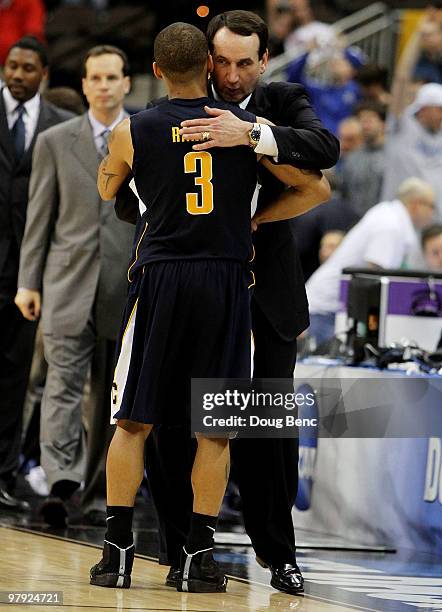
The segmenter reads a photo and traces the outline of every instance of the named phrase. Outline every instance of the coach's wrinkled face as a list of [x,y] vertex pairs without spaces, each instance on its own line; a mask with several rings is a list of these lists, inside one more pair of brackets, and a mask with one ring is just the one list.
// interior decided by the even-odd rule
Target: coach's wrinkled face
[[257,34],[243,36],[232,32],[226,27],[222,27],[215,35],[213,39],[213,52],[214,70],[212,74],[212,78],[217,93],[227,102],[239,103],[254,91],[261,74],[265,72],[268,60],[268,52],[259,58],[259,39]]
[[122,106],[125,95],[130,91],[130,80],[128,76],[124,76],[123,71],[123,60],[118,54],[107,53],[96,56],[92,56],[87,59],[85,67],[85,76],[82,81],[83,91],[91,109],[100,112],[112,110]]

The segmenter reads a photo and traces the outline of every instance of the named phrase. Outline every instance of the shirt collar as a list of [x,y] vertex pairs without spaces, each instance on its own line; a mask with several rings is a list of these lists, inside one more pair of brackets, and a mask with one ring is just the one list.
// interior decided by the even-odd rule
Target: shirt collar
[[[237,105],[242,109],[245,110],[252,96],[252,92],[241,102]],[[211,84],[213,96],[216,101],[218,101],[222,100],[221,98],[215,89],[215,88],[212,82]]]
[[[20,103],[14,98],[6,85],[3,89],[3,96],[7,115],[11,114],[15,112]],[[38,93],[30,99],[24,103],[24,107],[26,111],[27,115],[31,116],[38,115],[40,108],[40,94]]]
[[113,123],[107,126],[103,124],[95,118],[90,109],[88,111],[88,117],[92,128],[94,139],[100,136],[107,130],[112,131],[116,125],[124,119],[125,115],[123,108],[120,113]]

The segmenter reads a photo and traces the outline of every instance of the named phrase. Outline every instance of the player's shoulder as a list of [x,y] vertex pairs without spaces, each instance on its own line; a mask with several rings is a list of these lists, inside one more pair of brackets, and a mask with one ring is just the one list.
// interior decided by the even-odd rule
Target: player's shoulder
[[129,118],[130,124],[135,125],[142,123],[147,121],[148,122],[157,117],[158,113],[158,106],[148,106],[147,108],[132,114]]

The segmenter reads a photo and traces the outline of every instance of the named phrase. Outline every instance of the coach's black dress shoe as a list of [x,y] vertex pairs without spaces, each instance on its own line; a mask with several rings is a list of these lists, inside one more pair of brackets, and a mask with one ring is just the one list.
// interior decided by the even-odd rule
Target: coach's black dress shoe
[[288,563],[277,566],[272,566],[267,564],[258,557],[255,558],[261,567],[270,569],[272,575],[271,582],[271,586],[276,589],[283,592],[296,595],[304,593],[304,579],[300,570],[296,563]]
[[166,578],[165,585],[169,587],[173,587],[176,588],[178,584],[178,582],[181,576],[181,571],[179,567],[177,567],[171,566]]
[[291,594],[302,594],[304,591],[304,580],[300,570],[297,564],[284,564],[277,567],[269,567],[272,575],[271,586],[280,591]]
[[4,488],[0,488],[0,508],[6,510],[10,510],[20,512],[24,512],[29,511],[30,507],[29,503],[14,496],[10,493]]

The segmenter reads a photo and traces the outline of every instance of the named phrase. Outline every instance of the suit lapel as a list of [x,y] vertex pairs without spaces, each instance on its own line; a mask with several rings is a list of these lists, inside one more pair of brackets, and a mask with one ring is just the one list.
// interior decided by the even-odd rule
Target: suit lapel
[[27,151],[31,153],[34,147],[36,139],[39,133],[50,127],[49,116],[49,112],[48,107],[43,98],[40,98],[40,108],[39,115],[36,127],[33,136],[31,143]]
[[92,178],[96,181],[99,163],[99,157],[94,142],[92,129],[86,112],[83,116],[78,128],[73,133],[74,140],[72,146],[72,152]]
[[15,156],[15,152],[14,145],[8,125],[6,113],[6,109],[4,104],[3,93],[3,88],[0,91],[0,146],[4,151],[7,158],[11,160],[11,166],[14,162]]
[[258,84],[255,89],[250,100],[248,106],[247,104],[246,110],[257,115],[265,118],[269,118],[270,108],[270,103],[265,95],[265,91],[262,85]]

